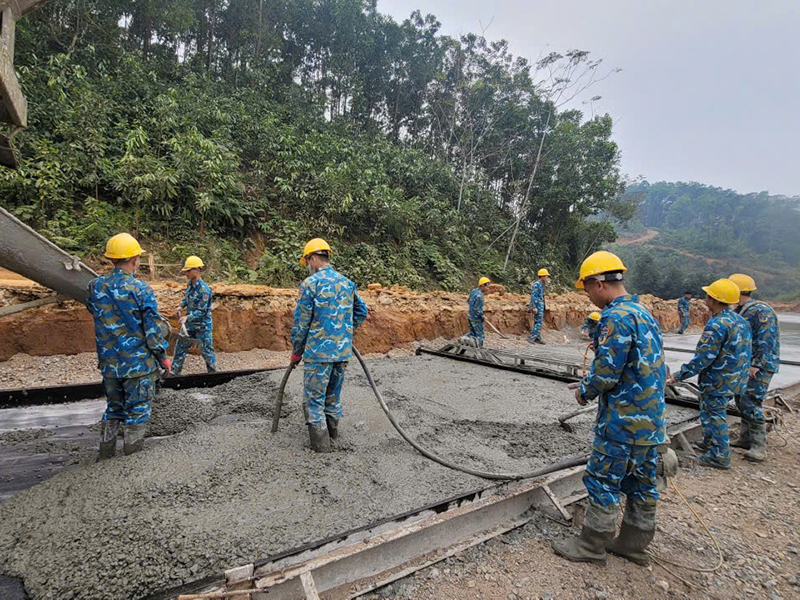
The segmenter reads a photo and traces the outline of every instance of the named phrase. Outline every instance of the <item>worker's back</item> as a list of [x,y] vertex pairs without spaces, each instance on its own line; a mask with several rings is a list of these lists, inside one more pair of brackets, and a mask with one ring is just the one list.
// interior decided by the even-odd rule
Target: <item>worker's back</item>
[[751,357],[752,336],[750,326],[744,318],[730,309],[725,309],[710,318],[701,337],[697,350],[697,355],[706,354],[708,359],[715,355],[708,366],[699,371],[698,379],[701,390],[706,394],[719,395],[737,395],[743,393],[748,380]]
[[739,308],[738,313],[749,323],[752,334],[752,351],[751,362],[752,366],[770,373],[777,373],[780,366],[780,335],[779,320],[773,308],[764,302],[757,300],[751,300]]
[[167,343],[160,328],[157,304],[151,288],[145,283],[124,270],[115,269],[113,273],[101,276],[90,282],[87,306],[94,317],[95,335],[100,369],[103,377],[118,378],[131,378],[157,372],[157,360],[149,348],[160,348],[166,351]]

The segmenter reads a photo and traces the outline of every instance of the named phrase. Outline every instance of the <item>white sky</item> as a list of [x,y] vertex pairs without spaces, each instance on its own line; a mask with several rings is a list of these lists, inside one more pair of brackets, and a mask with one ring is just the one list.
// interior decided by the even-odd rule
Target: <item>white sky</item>
[[441,33],[451,35],[479,31],[491,22],[485,36],[490,39],[508,39],[512,53],[534,60],[546,51],[589,50],[594,58],[604,58],[604,67],[618,67],[624,70],[589,90],[585,96],[602,95],[603,99],[594,104],[595,113],[609,112],[615,120],[614,138],[622,150],[622,172],[632,177],[643,175],[650,181],[697,181],[745,193],[766,190],[774,194],[800,195],[800,120],[797,109],[800,102],[800,0],[481,0],[379,0],[378,9],[402,22],[416,7],[437,16],[442,25]]

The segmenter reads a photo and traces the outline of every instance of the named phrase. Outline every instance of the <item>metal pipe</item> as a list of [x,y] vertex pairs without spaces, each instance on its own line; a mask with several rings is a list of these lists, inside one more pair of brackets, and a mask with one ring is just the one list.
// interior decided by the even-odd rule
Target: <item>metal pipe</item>
[[55,295],[23,303],[0,307],[0,317],[6,316],[34,308],[56,303],[59,301],[58,296]]

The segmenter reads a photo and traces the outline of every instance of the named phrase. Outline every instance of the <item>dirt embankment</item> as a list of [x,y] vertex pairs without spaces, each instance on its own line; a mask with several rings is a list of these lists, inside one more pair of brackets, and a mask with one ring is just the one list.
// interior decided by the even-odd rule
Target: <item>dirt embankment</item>
[[[387,352],[393,348],[407,347],[411,342],[425,339],[454,338],[468,331],[466,294],[441,292],[418,293],[396,288],[364,290],[360,292],[370,311],[369,319],[356,333],[356,343],[363,352]],[[288,350],[297,291],[263,286],[214,284],[214,338],[216,350],[223,352],[234,352],[255,349]],[[91,316],[81,304],[71,301],[26,311],[0,319],[0,362],[18,353],[45,356],[94,351],[93,326]],[[528,295],[507,293],[500,289],[487,296],[485,309],[487,318],[504,333],[522,334],[530,330],[531,316],[527,311]],[[585,295],[573,292],[561,295],[548,294],[545,327],[560,329],[566,326],[580,327],[589,312],[596,310]],[[0,287],[0,305],[22,302],[51,294],[49,290],[34,284],[19,285],[5,280]],[[641,302],[652,311],[666,331],[678,327],[676,301],[666,301],[650,296],[643,296]],[[183,286],[173,282],[153,285],[162,314],[173,317],[183,294]],[[701,326],[708,316],[702,302],[693,301],[692,324]]]

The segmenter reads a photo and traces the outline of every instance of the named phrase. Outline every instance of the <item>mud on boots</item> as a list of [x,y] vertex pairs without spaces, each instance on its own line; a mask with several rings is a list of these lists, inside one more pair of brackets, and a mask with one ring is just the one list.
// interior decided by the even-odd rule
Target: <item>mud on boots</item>
[[316,238],[306,244],[300,260],[301,265],[307,266],[309,275],[300,286],[291,335],[292,350],[291,363],[304,362],[304,412],[308,426],[311,448],[317,452],[331,452],[331,439],[338,439],[342,407],[340,396],[347,364],[352,355],[353,332],[367,319],[368,309],[358,294],[354,283],[333,269],[330,263],[331,248],[325,240]]
[[752,293],[757,287],[752,277],[744,274],[732,274],[730,278],[740,290],[737,312],[749,323],[752,333],[751,362],[745,392],[737,397],[737,406],[742,414],[741,427],[749,434],[745,442],[737,446],[748,450],[745,454],[745,458],[753,462],[761,462],[765,460],[767,442],[766,423],[763,411],[763,404],[773,376],[778,372],[780,364],[780,333],[778,316],[772,308],[764,302],[752,299]]
[[[593,254],[582,263],[576,287],[585,290],[592,302],[603,310],[598,326],[594,359],[589,372],[575,391],[576,401],[582,406],[597,397],[598,408],[592,452],[583,479],[589,495],[589,507],[580,537],[553,543],[554,552],[572,561],[605,563],[607,549],[640,564],[644,561],[644,550],[654,537],[657,491],[658,446],[666,442],[665,400],[666,367],[659,325],[651,314],[638,303],[638,298],[627,294],[623,283],[626,267],[616,255],[602,251]],[[625,521],[618,537],[614,538],[621,493],[627,496]]]
[[541,333],[546,309],[544,293],[544,288],[549,281],[550,274],[546,267],[538,270],[538,279],[533,285],[531,292],[528,310],[533,313],[534,322],[530,333],[528,337],[528,342],[532,344],[545,344],[541,339]]
[[466,345],[473,345],[476,347],[483,347],[485,338],[484,322],[485,318],[484,311],[484,297],[489,291],[489,287],[491,282],[488,277],[481,277],[478,282],[478,287],[471,291],[468,298],[468,311],[469,333],[465,337],[473,338],[474,342]]
[[[182,271],[186,276],[188,281],[186,290],[177,312],[177,316],[182,326],[185,326],[187,336],[199,341],[202,356],[206,364],[207,372],[211,373],[216,372],[217,360],[213,345],[213,328],[212,309],[213,293],[208,285],[202,278],[201,269],[205,266],[201,258],[197,256],[189,256],[185,261]],[[173,362],[173,375],[180,375],[187,354],[193,344],[189,341],[179,339],[176,344]],[[182,316],[183,309],[187,310],[186,315]]]
[[727,420],[728,402],[744,392],[750,366],[751,344],[751,331],[746,321],[731,308],[739,302],[740,292],[735,283],[727,279],[720,279],[702,288],[706,293],[705,303],[712,315],[706,325],[695,350],[695,355],[689,363],[683,365],[677,374],[669,382],[683,381],[697,375],[701,393],[700,404],[700,415],[705,451],[696,461],[703,466],[729,470],[731,453]]
[[105,255],[114,265],[113,272],[94,279],[89,284],[87,306],[93,317],[98,361],[108,405],[102,419],[99,459],[115,456],[118,427],[122,425],[125,441],[126,454],[134,452],[143,447],[144,433],[150,413],[160,366],[169,371],[171,366],[166,354],[168,344],[163,333],[157,303],[151,288],[144,282],[134,276],[144,252],[136,239],[124,232],[108,239]]

